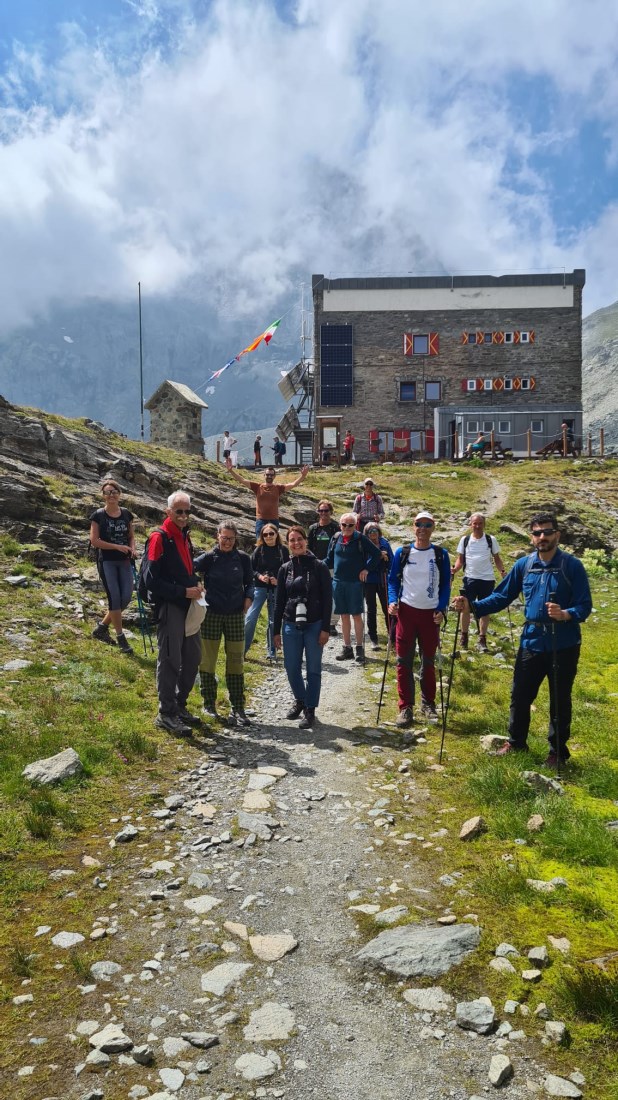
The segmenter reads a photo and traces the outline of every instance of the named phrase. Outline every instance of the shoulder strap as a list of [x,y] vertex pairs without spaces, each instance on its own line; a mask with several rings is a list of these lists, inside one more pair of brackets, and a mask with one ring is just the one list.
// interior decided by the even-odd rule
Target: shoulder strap
[[[566,560],[568,556],[562,553],[560,568],[560,572],[571,590],[573,586],[571,578],[566,567]],[[533,564],[534,552],[527,556],[526,564],[522,578],[522,584],[531,569]]]

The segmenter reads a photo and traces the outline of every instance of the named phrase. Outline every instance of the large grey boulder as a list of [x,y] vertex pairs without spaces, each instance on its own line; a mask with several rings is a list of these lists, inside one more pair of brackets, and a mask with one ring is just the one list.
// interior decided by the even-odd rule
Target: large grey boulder
[[457,965],[478,946],[480,939],[480,929],[473,925],[462,924],[453,926],[406,925],[385,931],[365,945],[355,956],[358,961],[404,977],[415,977],[420,976],[437,977],[448,972],[453,966]]
[[32,782],[42,785],[49,785],[83,773],[83,766],[77,753],[71,747],[51,757],[39,759],[26,766],[22,773],[22,777]]

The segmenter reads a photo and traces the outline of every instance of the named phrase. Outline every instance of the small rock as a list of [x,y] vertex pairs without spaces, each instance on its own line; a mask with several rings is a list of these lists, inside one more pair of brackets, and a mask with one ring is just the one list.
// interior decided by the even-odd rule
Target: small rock
[[506,942],[502,942],[495,948],[495,956],[500,957],[515,956],[519,956],[519,951],[512,945]]
[[68,932],[64,931],[57,934],[51,938],[51,942],[56,946],[64,949],[68,949],[77,945],[77,944],[85,942],[85,937],[78,933]]
[[276,777],[269,774],[261,773],[252,773],[249,778],[248,785],[248,791],[259,791],[270,788],[276,784]]
[[77,775],[81,775],[83,771],[83,766],[77,753],[73,749],[69,748],[49,758],[43,758],[33,762],[25,767],[22,772],[22,777],[34,783],[42,785],[49,785]]
[[97,1048],[108,1054],[115,1053],[120,1053],[124,1051],[129,1050],[133,1047],[133,1041],[123,1032],[122,1028],[115,1024],[109,1024],[99,1032],[90,1036],[89,1043],[93,1048]]
[[504,1009],[505,1014],[513,1015],[517,1010],[519,1003],[517,1000],[510,999],[505,1002]]
[[471,840],[479,836],[483,833],[487,831],[487,825],[482,816],[478,815],[467,820],[461,827],[459,835],[459,839],[464,841]]
[[557,1045],[564,1045],[568,1040],[568,1033],[566,1025],[562,1022],[556,1021],[547,1021],[545,1024],[544,1033],[547,1038],[553,1043]]
[[246,925],[230,921],[225,921],[223,925],[224,930],[231,934],[236,936],[244,941],[248,941],[248,931]]
[[546,946],[541,946],[530,949],[527,956],[529,961],[537,968],[543,968],[549,966],[550,962],[549,955]]
[[469,1002],[461,1002],[456,1005],[456,1023],[460,1028],[473,1031],[479,1034],[488,1034],[493,1030],[495,1023],[495,1010],[488,998],[483,997]]
[[249,812],[258,811],[266,811],[272,808],[272,799],[261,791],[248,790],[244,795],[242,805],[242,809]]
[[559,951],[563,954],[568,954],[571,948],[571,942],[565,937],[557,937],[549,934],[547,938],[550,944],[554,949]]
[[439,986],[407,989],[403,993],[403,997],[407,1002],[420,1010],[430,1012],[440,1012],[449,1011],[454,999],[453,997]]
[[580,1100],[583,1094],[577,1085],[571,1081],[552,1074],[547,1074],[543,1081],[543,1087],[546,1093],[552,1097],[567,1098],[571,1100]]
[[121,966],[115,962],[107,960],[93,963],[90,968],[90,972],[95,981],[111,981],[113,977],[121,971]]
[[98,1048],[96,1048],[88,1054],[85,1061],[87,1069],[92,1072],[97,1072],[102,1069],[106,1069],[110,1065],[111,1061],[109,1055]]
[[269,1057],[265,1057],[257,1054],[244,1054],[235,1061],[235,1071],[245,1079],[249,1081],[265,1079],[271,1076],[276,1072],[277,1066]]
[[258,774],[271,776],[275,778],[284,778],[288,773],[286,769],[282,767],[269,765],[267,766],[258,766],[256,770]]
[[448,926],[457,923],[457,916],[454,914],[448,914],[437,918],[437,924]]
[[145,1044],[135,1047],[134,1047],[131,1052],[134,1061],[141,1065],[147,1066],[152,1064],[154,1060],[154,1053],[151,1047]]
[[194,1031],[192,1032],[181,1032],[182,1038],[192,1046],[201,1049],[206,1049],[219,1044],[220,1040],[217,1035],[208,1033],[203,1031]]
[[33,994],[29,993],[28,994],[18,995],[12,998],[12,1002],[15,1006],[19,1006],[28,1003],[32,1003],[34,999]]
[[404,905],[398,905],[383,910],[375,915],[374,922],[380,925],[394,925],[407,916],[408,912],[408,907]]
[[536,983],[541,980],[542,974],[540,970],[535,968],[533,969],[529,969],[522,971],[521,976],[522,980],[532,983]]
[[114,839],[116,843],[128,843],[139,836],[139,831],[136,827],[129,823],[128,822],[116,835]]
[[549,777],[533,771],[524,771],[522,774],[524,782],[529,786],[544,793],[550,792],[561,796],[565,793],[564,788],[555,778]]
[[506,1055],[499,1054],[492,1056],[488,1073],[488,1077],[490,1084],[497,1088],[499,1087],[513,1076],[514,1071],[513,1066],[510,1060]]
[[159,1077],[165,1088],[172,1092],[176,1092],[180,1090],[185,1080],[185,1075],[181,1070],[167,1067],[159,1070]]
[[287,954],[295,950],[298,946],[298,941],[291,935],[280,934],[282,935],[273,935],[249,936],[249,944],[254,955],[264,961],[271,962],[276,961],[282,958]]
[[545,1003],[546,1002],[540,1002],[535,1009],[534,1014],[538,1018],[546,1020],[550,1019],[550,1011]]
[[195,898],[184,900],[184,906],[191,911],[199,915],[206,914],[221,903],[221,899],[216,898],[208,895],[201,895]]
[[529,832],[538,832],[544,827],[545,821],[541,814],[533,814],[527,821],[526,827]]
[[516,969],[506,957],[496,957],[490,960],[489,967],[498,972],[505,973],[516,973]]
[[273,1002],[267,1002],[258,1009],[251,1012],[248,1025],[242,1030],[245,1040],[253,1042],[284,1040],[289,1038],[295,1026],[295,1019],[293,1014],[287,1006]]
[[248,970],[252,969],[252,964],[246,963],[235,963],[229,962],[218,965],[201,976],[201,987],[203,992],[209,992],[217,996],[224,996],[230,988],[237,984]]

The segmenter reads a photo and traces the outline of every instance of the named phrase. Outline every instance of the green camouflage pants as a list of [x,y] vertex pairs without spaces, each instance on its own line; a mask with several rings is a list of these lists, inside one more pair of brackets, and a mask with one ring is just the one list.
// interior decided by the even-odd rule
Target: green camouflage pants
[[215,707],[217,695],[217,680],[215,672],[221,639],[223,636],[226,659],[226,682],[231,706],[235,709],[244,708],[244,612],[239,612],[228,615],[214,613],[208,610],[201,627],[202,645],[202,656],[200,666],[200,681],[202,697],[206,707]]

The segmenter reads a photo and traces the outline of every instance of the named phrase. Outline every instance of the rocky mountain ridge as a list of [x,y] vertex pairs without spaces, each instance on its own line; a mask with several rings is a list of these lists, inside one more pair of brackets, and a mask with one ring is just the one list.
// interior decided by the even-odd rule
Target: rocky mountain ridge
[[[195,515],[192,524],[195,544],[211,541],[221,517],[231,518],[238,524],[241,544],[248,550],[254,546],[255,499],[251,492],[231,483],[219,465],[164,449],[152,448],[152,461],[137,454],[150,446],[133,444],[91,419],[77,426],[35,411],[18,409],[0,396],[0,524],[21,542],[36,545],[24,554],[38,566],[59,564],[67,554],[84,553],[87,544],[88,516],[100,502],[99,484],[106,473],[118,479],[125,489],[124,502],[135,515],[138,538],[160,522],[168,495],[180,487],[190,492]],[[315,514],[313,506],[293,495],[285,499],[281,514],[286,522],[305,522]]]

